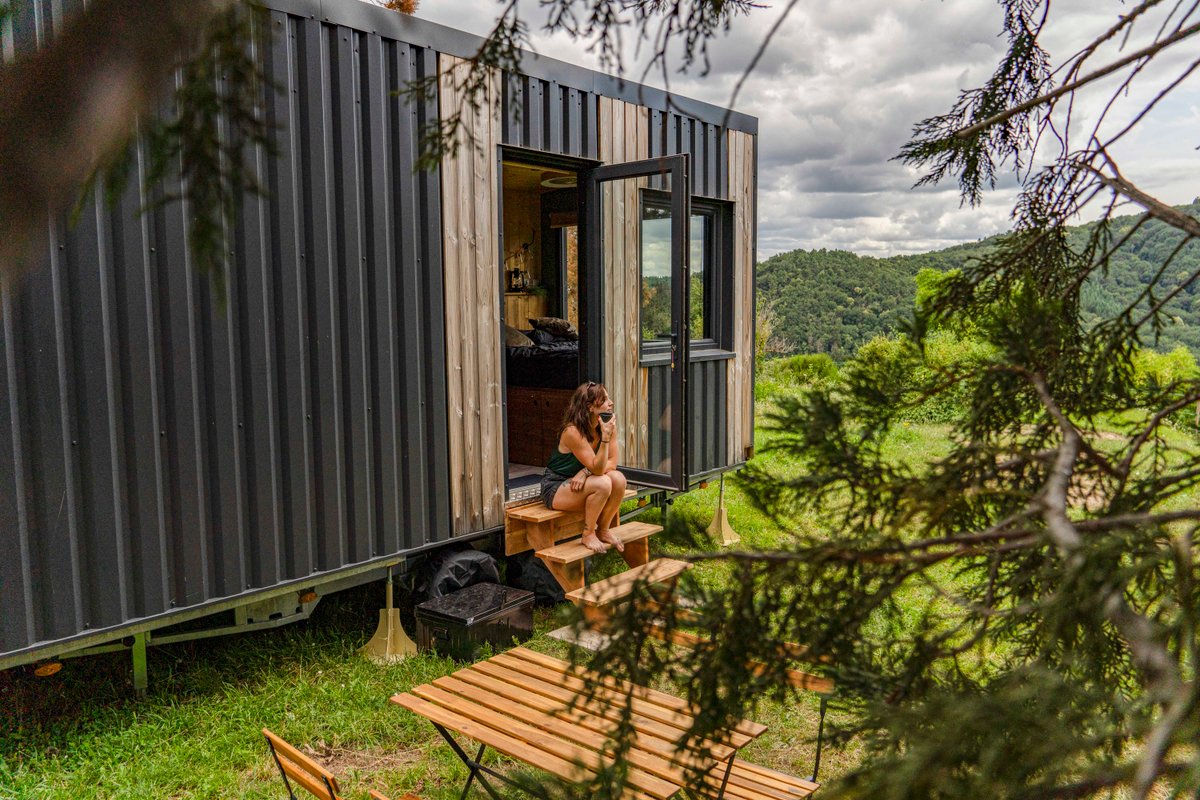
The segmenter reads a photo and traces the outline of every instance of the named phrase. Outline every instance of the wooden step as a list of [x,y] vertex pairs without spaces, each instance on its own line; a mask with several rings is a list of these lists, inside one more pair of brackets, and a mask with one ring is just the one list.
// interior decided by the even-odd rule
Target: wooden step
[[[555,519],[577,516],[582,518],[583,511],[565,511],[548,508],[540,501],[510,508],[505,513],[511,519],[516,519],[528,522],[540,523]],[[624,500],[636,495],[636,490],[628,488],[624,492]]]
[[632,568],[568,594],[567,598],[578,605],[593,608],[601,608],[626,599],[640,582],[650,585],[657,585],[674,582],[679,575],[692,567],[692,563],[661,557],[642,566]]
[[[596,554],[577,539],[536,551],[536,555],[544,561],[551,563],[564,564],[578,562]],[[618,539],[625,545],[643,540],[662,530],[662,526],[637,521],[633,521],[610,529],[609,533]]]
[[[505,518],[505,555],[512,555],[529,550],[538,550],[552,547],[555,543],[581,534],[583,529],[583,511],[564,511],[547,508],[541,501],[506,509]],[[636,494],[635,490],[627,488],[623,496],[628,499]]]

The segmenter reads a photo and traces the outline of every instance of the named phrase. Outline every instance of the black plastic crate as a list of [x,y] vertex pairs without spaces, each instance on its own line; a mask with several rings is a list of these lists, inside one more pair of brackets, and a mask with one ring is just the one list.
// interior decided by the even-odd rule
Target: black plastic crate
[[532,636],[532,615],[534,596],[532,592],[491,583],[480,583],[422,603],[415,608],[418,647],[424,651],[431,649],[460,661],[474,661],[479,659],[486,643],[496,652],[511,647],[514,641],[524,641]]

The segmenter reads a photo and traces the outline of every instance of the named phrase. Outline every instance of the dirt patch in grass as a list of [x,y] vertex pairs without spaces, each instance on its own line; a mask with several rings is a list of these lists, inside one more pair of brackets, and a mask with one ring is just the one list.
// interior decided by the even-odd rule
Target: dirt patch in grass
[[319,762],[327,769],[337,775],[359,772],[368,774],[400,769],[420,761],[425,754],[421,748],[413,748],[397,750],[388,748],[370,748],[364,749],[333,747],[320,740],[311,746],[301,746],[299,749]]

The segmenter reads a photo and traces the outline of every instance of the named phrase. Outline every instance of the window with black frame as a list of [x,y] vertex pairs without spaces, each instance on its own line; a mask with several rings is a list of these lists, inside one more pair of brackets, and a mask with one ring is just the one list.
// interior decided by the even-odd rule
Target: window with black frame
[[[644,357],[669,349],[671,320],[670,299],[672,290],[670,264],[671,211],[669,196],[648,190],[642,193],[641,226],[641,328]],[[728,205],[702,198],[692,198],[692,211],[689,222],[689,300],[688,321],[692,341],[703,346],[718,347],[721,338],[718,263],[721,236]]]

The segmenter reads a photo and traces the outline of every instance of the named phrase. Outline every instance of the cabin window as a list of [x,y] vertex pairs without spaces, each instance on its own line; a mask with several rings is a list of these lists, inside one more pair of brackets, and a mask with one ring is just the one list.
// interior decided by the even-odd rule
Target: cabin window
[[[718,348],[727,337],[720,324],[724,316],[722,306],[722,276],[727,270],[728,257],[724,252],[725,229],[732,219],[731,204],[693,196],[689,230],[689,265],[690,275],[688,321],[691,339],[696,347]],[[670,347],[672,277],[670,265],[671,210],[669,195],[645,190],[642,195],[640,256],[641,292],[641,334],[644,358]]]

